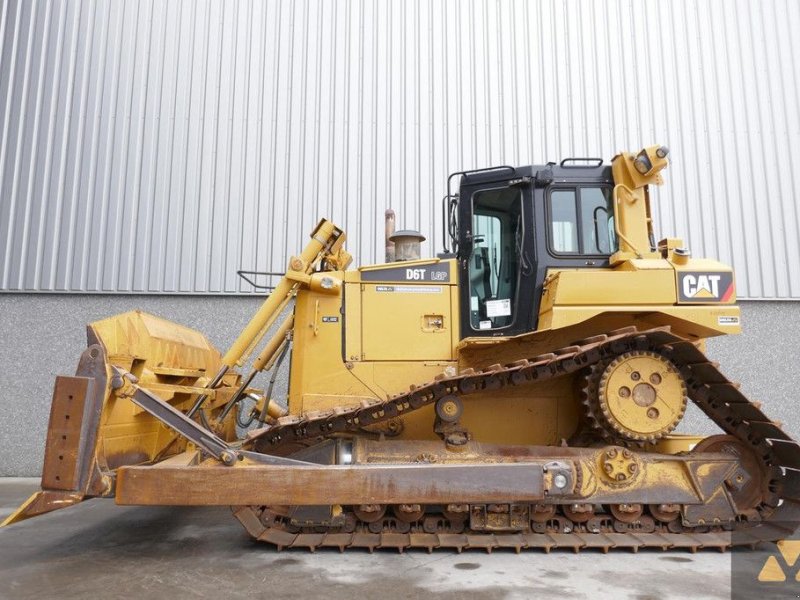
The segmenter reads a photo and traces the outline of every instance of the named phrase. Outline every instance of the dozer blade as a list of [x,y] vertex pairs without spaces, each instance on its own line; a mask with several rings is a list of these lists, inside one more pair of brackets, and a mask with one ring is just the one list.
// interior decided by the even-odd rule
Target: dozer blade
[[[89,497],[113,497],[117,467],[147,464],[183,453],[187,440],[162,424],[168,425],[131,399],[120,397],[116,392],[127,382],[120,374],[136,374],[133,378],[140,381],[142,395],[162,403],[165,410],[180,414],[172,405],[185,408],[208,381],[207,373],[219,369],[220,354],[199,332],[139,311],[133,311],[90,324],[87,329],[88,347],[81,355],[75,376],[57,376],[54,387],[41,482],[41,491],[37,492],[0,524],[6,526],[31,517],[76,504]],[[203,430],[207,438],[222,442],[215,435]],[[225,401],[221,396],[212,400],[217,403]]]
[[0,527],[7,526],[29,518],[59,509],[68,507],[78,503],[84,499],[83,493],[47,490],[40,490],[32,495],[10,515],[0,523]]
[[104,352],[100,344],[93,344],[83,353],[75,376],[58,376],[54,387],[41,484],[42,490],[36,493],[0,524],[4,526],[41,514],[76,504],[89,495],[101,495],[108,484],[96,470],[95,451],[99,422],[107,387],[108,378]]

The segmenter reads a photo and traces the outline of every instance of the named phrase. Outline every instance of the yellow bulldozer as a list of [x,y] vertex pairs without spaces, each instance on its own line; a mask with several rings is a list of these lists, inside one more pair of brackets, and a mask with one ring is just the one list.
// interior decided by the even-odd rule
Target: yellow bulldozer
[[[404,260],[350,269],[343,230],[323,219],[242,333],[223,355],[199,332],[135,310],[91,324],[75,376],[59,376],[55,382],[40,490],[5,521],[5,525],[96,497],[114,498],[121,505],[228,505],[252,537],[281,548],[510,549],[717,548],[779,540],[791,535],[800,512],[800,447],[704,355],[706,338],[741,332],[732,269],[714,260],[693,258],[680,239],[655,241],[649,188],[662,183],[668,148],[655,146],[603,160],[577,159],[519,168],[503,167],[453,173],[442,207],[446,248],[437,258]],[[690,401],[722,431],[707,438],[675,433]],[[264,372],[276,371],[287,354],[291,358],[287,399],[255,386]]]

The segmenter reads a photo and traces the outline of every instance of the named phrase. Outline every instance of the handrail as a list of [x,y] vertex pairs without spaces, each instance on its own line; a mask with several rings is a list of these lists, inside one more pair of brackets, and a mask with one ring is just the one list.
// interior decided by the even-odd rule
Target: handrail
[[[454,251],[457,251],[458,244],[456,237],[452,235],[452,231],[450,227],[452,210],[453,205],[457,204],[458,194],[454,195],[451,190],[451,183],[453,178],[457,176],[466,176],[495,171],[506,171],[517,172],[513,166],[506,165],[470,170],[458,171],[450,174],[447,181],[447,195],[442,199],[443,205],[443,229],[445,226],[444,219],[446,218],[448,227],[447,229],[454,246]],[[446,241],[447,235],[445,235],[443,241],[443,248],[446,253],[450,252]],[[450,199],[449,207],[451,211],[447,213],[446,208],[448,205],[448,199]]]
[[261,285],[250,279],[249,275],[256,276],[260,275],[269,276],[283,276],[284,272],[270,272],[266,271],[244,270],[236,270],[237,277],[238,276],[246,282],[256,289],[269,290],[276,288],[274,285]]
[[632,251],[636,254],[637,258],[643,258],[643,255],[631,241],[620,231],[620,222],[619,215],[617,210],[618,202],[620,198],[619,190],[621,189],[627,192],[634,203],[636,200],[632,190],[620,182],[613,189],[612,196],[614,200],[614,226],[616,235],[625,242]]
[[457,198],[453,198],[446,194],[442,199],[442,238],[443,250],[445,253],[449,253],[448,236],[455,242],[452,235],[451,218],[452,214],[452,206],[457,203]]
[[[603,165],[604,159],[600,158],[590,157],[569,157],[571,158],[566,158],[561,161],[560,166],[564,168],[598,168]],[[574,163],[579,161],[592,162],[598,163],[593,165],[575,164],[570,165],[566,163]]]

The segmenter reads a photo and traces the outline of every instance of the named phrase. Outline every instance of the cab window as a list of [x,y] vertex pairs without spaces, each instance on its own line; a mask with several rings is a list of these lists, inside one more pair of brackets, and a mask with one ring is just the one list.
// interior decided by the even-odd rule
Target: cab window
[[470,322],[473,330],[501,329],[511,325],[515,320],[520,262],[523,245],[523,235],[522,194],[518,187],[477,191],[472,198],[472,247],[469,260],[470,306]]
[[550,225],[550,250],[556,254],[595,255],[609,255],[618,250],[614,224],[612,192],[609,187],[591,186],[551,190],[549,211]]

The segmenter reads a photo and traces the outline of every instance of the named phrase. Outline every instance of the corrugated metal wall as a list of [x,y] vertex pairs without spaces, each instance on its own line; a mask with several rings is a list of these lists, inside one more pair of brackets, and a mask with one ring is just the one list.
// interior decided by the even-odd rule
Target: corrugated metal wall
[[615,151],[657,142],[671,146],[673,164],[655,204],[661,232],[687,237],[695,255],[717,256],[737,267],[740,295],[755,298],[800,298],[799,191],[800,180],[800,66],[795,37],[800,28],[800,3],[794,1],[548,2],[512,1],[384,2],[93,0],[56,2],[4,0],[0,22],[0,289],[57,291],[250,292],[234,275],[237,268],[280,270],[321,215],[331,217],[350,232],[349,248],[364,264],[382,259],[383,209],[395,208],[400,227],[419,227],[429,237],[425,252],[440,250],[439,203],[449,171],[506,163],[523,164],[583,155],[611,157]]

